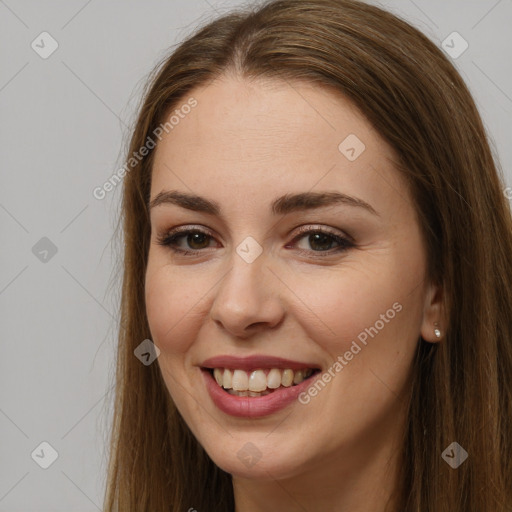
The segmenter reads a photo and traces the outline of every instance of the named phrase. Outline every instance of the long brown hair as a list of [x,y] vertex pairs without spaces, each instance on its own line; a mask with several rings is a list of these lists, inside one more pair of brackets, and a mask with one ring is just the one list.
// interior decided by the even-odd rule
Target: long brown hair
[[[428,278],[442,286],[447,324],[442,342],[431,344],[419,339],[413,372],[414,376],[398,484],[396,510],[402,512],[511,512],[512,504],[512,224],[510,209],[505,197],[503,174],[492,154],[484,126],[468,89],[449,59],[426,36],[395,15],[356,0],[273,0],[225,15],[200,28],[159,65],[149,79],[128,152],[128,158],[137,152],[176,106],[188,99],[192,90],[226,74],[249,79],[304,80],[349,98],[399,156],[398,170],[407,179],[417,210],[428,253]],[[199,510],[209,512],[234,510],[231,478],[211,461],[179,415],[169,396],[157,364],[145,366],[134,356],[134,350],[145,338],[151,338],[145,310],[144,283],[150,236],[149,201],[153,151],[131,167],[124,178],[122,217],[125,250],[112,439],[104,510],[122,512]],[[440,455],[455,440],[470,454],[459,468],[453,470]]]

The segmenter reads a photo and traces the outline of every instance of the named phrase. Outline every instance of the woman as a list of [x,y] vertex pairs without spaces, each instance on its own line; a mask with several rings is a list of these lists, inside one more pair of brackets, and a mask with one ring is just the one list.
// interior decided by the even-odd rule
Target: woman
[[336,511],[512,511],[512,318],[511,217],[502,176],[492,157],[482,122],[466,85],[441,50],[409,24],[378,8],[353,0],[275,0],[249,12],[228,14],[205,26],[173,52],[152,77],[133,133],[128,159],[137,154],[124,178],[124,274],[114,426],[105,511]]

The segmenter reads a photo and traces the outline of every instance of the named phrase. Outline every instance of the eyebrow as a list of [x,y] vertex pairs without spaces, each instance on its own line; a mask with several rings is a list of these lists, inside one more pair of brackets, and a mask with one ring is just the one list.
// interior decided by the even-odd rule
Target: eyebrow
[[[341,204],[362,208],[374,215],[380,216],[375,209],[369,204],[361,199],[341,193],[335,192],[305,192],[307,193],[287,194],[274,200],[271,205],[271,212],[275,215],[284,215],[296,211],[309,210]],[[217,216],[221,216],[221,208],[218,203],[197,195],[183,192],[173,191],[161,191],[149,204],[149,208],[152,209],[165,204],[176,205],[182,208]]]

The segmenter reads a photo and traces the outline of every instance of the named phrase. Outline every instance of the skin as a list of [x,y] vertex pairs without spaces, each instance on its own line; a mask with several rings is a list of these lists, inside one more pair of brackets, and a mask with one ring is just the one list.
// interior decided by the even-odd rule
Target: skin
[[[395,477],[412,361],[419,337],[435,343],[434,321],[442,328],[440,290],[426,279],[426,254],[411,195],[393,163],[397,156],[359,112],[344,96],[300,82],[252,81],[229,76],[192,91],[199,104],[165,136],[156,148],[150,198],[170,189],[195,194],[220,204],[222,217],[193,211],[169,203],[151,208],[151,242],[146,278],[146,307],[153,341],[161,351],[158,361],[167,389],[194,435],[219,467],[232,474],[237,512],[327,510],[384,511]],[[396,302],[403,307],[307,405],[295,402],[281,411],[259,419],[232,418],[215,407],[206,390],[199,367],[205,359],[222,354],[243,356],[262,354],[309,362],[327,372],[364,329],[374,325]],[[270,211],[270,202],[283,194],[310,192],[341,192],[362,199],[376,210],[377,216],[359,207],[343,204],[275,216]],[[175,243],[182,249],[198,251],[192,256],[181,255],[158,243],[157,237],[178,226],[208,230],[213,237],[199,240],[184,236]],[[315,243],[307,233],[295,241],[298,226],[326,229],[355,240],[356,247],[336,253],[337,242]],[[367,146],[364,152],[352,163],[338,149],[339,144],[353,133]],[[235,248],[251,235],[264,251],[250,264],[238,255]],[[249,442],[256,446],[261,458],[248,468],[236,454]]]

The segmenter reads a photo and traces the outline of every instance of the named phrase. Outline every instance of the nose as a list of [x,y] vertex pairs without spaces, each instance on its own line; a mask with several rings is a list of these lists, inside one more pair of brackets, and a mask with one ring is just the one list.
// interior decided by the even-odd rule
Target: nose
[[283,306],[281,297],[284,285],[274,274],[267,265],[263,253],[258,259],[251,263],[245,261],[234,253],[232,267],[224,276],[215,290],[215,294],[209,315],[217,325],[226,331],[239,338],[246,338],[262,330],[274,328],[282,322],[285,310]]

